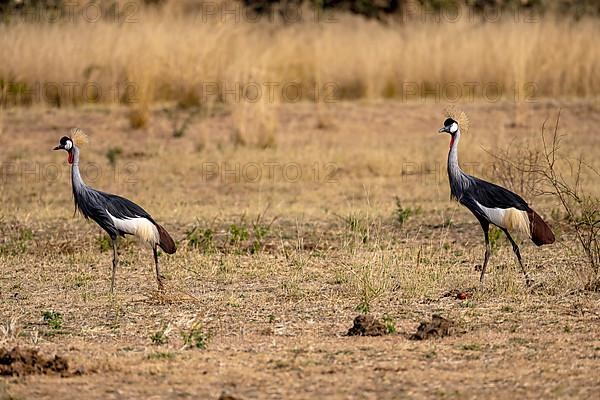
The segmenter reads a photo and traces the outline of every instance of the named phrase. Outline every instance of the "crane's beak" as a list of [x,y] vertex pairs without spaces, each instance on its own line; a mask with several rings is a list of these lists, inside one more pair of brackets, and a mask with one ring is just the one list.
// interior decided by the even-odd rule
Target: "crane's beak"
[[445,133],[443,132],[449,133],[449,132],[448,128],[444,127],[440,128],[438,132],[441,133]]
[[64,148],[60,146],[59,146],[54,147],[52,150],[60,150]]

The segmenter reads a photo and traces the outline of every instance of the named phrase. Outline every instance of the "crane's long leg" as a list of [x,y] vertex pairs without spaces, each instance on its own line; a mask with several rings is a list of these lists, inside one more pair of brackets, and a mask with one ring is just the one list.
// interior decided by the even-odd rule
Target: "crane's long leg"
[[532,282],[528,275],[526,270],[523,264],[519,248],[518,246],[509,233],[508,230],[503,228],[503,231],[507,237],[511,244],[514,252],[517,258],[519,264],[524,275],[527,287],[528,286],[530,286]]
[[113,246],[113,265],[112,269],[111,286],[111,294],[114,293],[115,279],[116,272],[118,263],[117,242],[117,238],[111,238]]
[[163,278],[161,274],[160,273],[159,267],[158,260],[157,246],[155,244],[153,247],[154,262],[155,261],[156,276],[159,290],[162,291],[164,290],[163,281],[162,283]]
[[491,250],[489,240],[489,223],[480,221],[484,233],[485,243],[486,248],[485,251],[484,262],[482,268],[480,279],[480,286],[483,286],[485,277],[486,270],[489,259],[491,252]]

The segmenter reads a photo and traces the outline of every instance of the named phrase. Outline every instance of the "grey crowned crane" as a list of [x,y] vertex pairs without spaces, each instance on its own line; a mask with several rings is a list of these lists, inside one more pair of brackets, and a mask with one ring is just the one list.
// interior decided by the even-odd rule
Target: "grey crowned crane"
[[78,146],[86,142],[86,136],[80,129],[74,128],[71,133],[71,137],[64,136],[53,150],[65,150],[68,155],[68,162],[71,166],[71,175],[73,196],[76,210],[80,211],[86,219],[91,219],[107,232],[112,241],[113,249],[113,262],[111,284],[111,294],[114,290],[116,269],[118,264],[117,242],[118,236],[133,235],[150,245],[153,250],[157,280],[159,289],[163,289],[162,276],[159,270],[157,246],[170,255],[176,252],[176,247],[174,241],[165,229],[160,225],[142,208],[128,199],[115,195],[95,190],[87,186],[82,179],[79,168],[79,161],[80,151]]
[[468,128],[468,120],[464,112],[458,112],[452,109],[448,114],[443,128],[439,129],[439,133],[446,132],[451,136],[447,167],[452,198],[470,210],[480,223],[484,234],[486,249],[480,279],[480,285],[484,283],[486,268],[490,257],[489,228],[490,224],[496,225],[504,232],[511,244],[526,281],[527,286],[531,284],[522,260],[518,246],[511,236],[510,231],[527,234],[537,246],[552,244],[555,240],[553,232],[538,214],[518,195],[504,188],[497,185],[466,174],[460,167],[458,159],[458,146],[461,135],[461,127],[464,133]]

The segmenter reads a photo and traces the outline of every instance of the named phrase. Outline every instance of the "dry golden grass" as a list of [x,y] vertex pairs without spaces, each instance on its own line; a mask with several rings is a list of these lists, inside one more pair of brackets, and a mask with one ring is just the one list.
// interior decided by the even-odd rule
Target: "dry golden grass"
[[[554,216],[555,202],[534,198],[534,207],[549,220],[559,235],[556,245],[537,248],[526,240],[521,247],[524,258],[538,286],[527,290],[508,243],[500,237],[492,255],[486,288],[463,301],[443,294],[476,286],[484,245],[479,226],[467,211],[449,200],[445,168],[448,137],[436,133],[442,119],[442,105],[380,101],[330,104],[325,108],[311,104],[281,105],[277,108],[277,146],[238,146],[232,135],[237,126],[235,109],[193,120],[184,136],[174,138],[167,114],[151,107],[151,122],[144,131],[130,129],[127,108],[107,107],[53,110],[16,108],[3,112],[10,135],[0,135],[0,158],[4,161],[0,195],[0,269],[0,342],[4,345],[38,346],[45,353],[59,352],[87,373],[76,377],[38,376],[4,380],[0,396],[47,398],[107,397],[216,398],[225,390],[243,398],[374,398],[591,397],[600,387],[596,371],[599,354],[598,293],[584,292],[576,269],[582,267],[569,230]],[[159,257],[168,283],[165,295],[158,295],[153,277],[151,252],[130,240],[120,241],[121,261],[114,298],[109,295],[110,253],[98,227],[73,214],[66,155],[48,150],[74,125],[88,131],[92,142],[82,152],[82,167],[97,163],[104,173],[93,181],[94,169],[83,172],[90,186],[124,195],[143,205],[180,243],[176,255]],[[492,161],[483,148],[506,146],[517,138],[536,140],[542,122],[562,108],[563,130],[570,135],[563,148],[574,154],[584,150],[595,168],[600,137],[588,134],[598,125],[599,106],[592,101],[553,101],[518,106],[523,123],[516,124],[513,103],[467,105],[472,127],[462,140],[460,151],[463,164]],[[266,163],[298,163],[304,175],[296,183],[282,178],[282,167],[276,167],[270,180],[266,166],[258,183],[244,176],[207,176],[206,165]],[[385,314],[394,320],[400,335],[376,338],[343,338],[358,311],[366,306],[377,316]],[[419,323],[436,311],[458,322],[460,334],[439,340],[414,342],[407,339]],[[188,349],[183,340],[195,327],[210,335],[206,350]],[[189,230],[213,230],[212,247],[193,246]],[[401,227],[396,220],[395,195],[414,212]],[[269,228],[258,251],[252,254],[255,222]],[[42,312],[51,310],[62,313],[62,327],[55,329],[42,319]],[[43,179],[42,172],[51,164],[63,171],[58,181]],[[122,148],[114,171],[109,165],[107,151]],[[327,163],[335,163],[335,181],[325,183]],[[250,238],[237,240],[231,225],[248,230]],[[586,175],[586,187],[598,194],[599,182]],[[157,333],[164,332],[165,344],[152,344]],[[125,171],[129,162],[137,168],[133,177]],[[311,169],[317,162],[320,174],[316,181]],[[39,162],[40,174],[26,174]],[[331,122],[325,126],[320,122],[323,114]],[[472,171],[482,176],[482,163]],[[418,170],[410,174],[402,172],[417,165]]]
[[[326,97],[334,88],[324,86],[332,81],[335,85],[335,96],[349,98],[401,97],[407,92],[441,93],[442,99],[454,97],[455,84],[459,85],[463,100],[469,96],[468,84],[477,83],[473,96],[482,98],[485,84],[498,85],[504,98],[524,100],[534,96],[596,96],[600,91],[600,50],[590,38],[600,36],[600,26],[595,19],[583,19],[578,22],[550,17],[529,23],[507,18],[499,23],[482,23],[463,18],[455,23],[422,23],[418,21],[384,24],[336,13],[334,22],[315,24],[309,17],[302,23],[263,22],[255,23],[229,18],[213,18],[185,16],[177,7],[168,7],[161,12],[143,9],[136,15],[137,23],[118,24],[111,22],[86,23],[0,24],[0,45],[5,56],[0,67],[0,80],[24,83],[30,88],[58,82],[61,104],[84,102],[82,86],[90,82],[100,86],[99,101],[107,103],[136,100],[133,125],[139,124],[148,103],[159,100],[174,100],[194,104],[217,100],[235,103],[235,96],[224,93],[235,89],[238,84],[258,83],[266,96],[265,82],[277,82],[279,86],[275,98],[280,99],[283,85],[294,82],[301,85],[304,98],[315,98],[315,81],[320,91],[319,98]],[[81,85],[72,98],[68,89],[61,87],[66,82],[76,82]],[[217,84],[219,96],[205,96],[207,85]],[[490,85],[487,95],[495,98],[497,90]],[[54,95],[41,95],[42,100],[56,100]]]

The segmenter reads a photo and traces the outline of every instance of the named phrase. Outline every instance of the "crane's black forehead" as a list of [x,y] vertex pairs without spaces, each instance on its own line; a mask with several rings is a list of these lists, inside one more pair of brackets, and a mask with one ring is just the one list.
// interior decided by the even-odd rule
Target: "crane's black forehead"
[[444,122],[444,126],[449,126],[456,122],[456,121],[451,118],[447,118]]
[[71,141],[70,137],[64,136],[60,139],[60,144],[63,145],[65,145],[67,141]]

